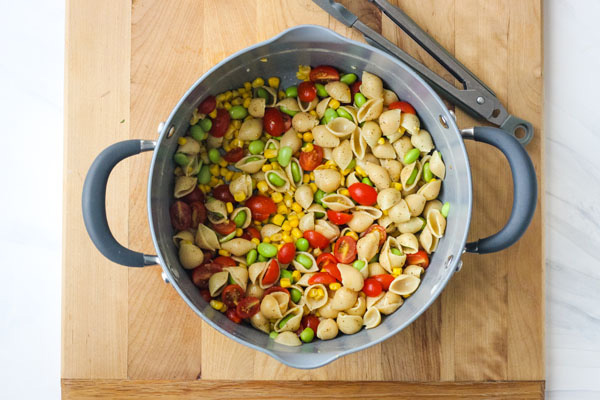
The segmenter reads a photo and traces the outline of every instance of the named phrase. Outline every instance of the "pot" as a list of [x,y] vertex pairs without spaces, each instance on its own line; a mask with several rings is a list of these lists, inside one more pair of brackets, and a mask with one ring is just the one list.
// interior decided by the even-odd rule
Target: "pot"
[[[329,363],[342,356],[370,347],[396,334],[416,319],[434,302],[456,270],[463,264],[460,259],[463,252],[489,253],[504,249],[519,239],[529,224],[536,206],[537,188],[534,168],[526,152],[516,139],[496,128],[480,127],[459,131],[453,116],[433,89],[405,64],[380,50],[345,38],[324,27],[304,25],[292,28],[265,42],[252,46],[229,57],[208,71],[183,96],[162,127],[158,141],[128,140],[108,146],[94,161],[85,180],[82,205],[85,224],[91,239],[104,256],[116,263],[133,267],[160,264],[165,278],[193,310],[211,326],[231,339],[267,354],[285,364],[297,368],[316,368]],[[297,347],[289,347],[275,343],[269,336],[248,325],[233,323],[223,314],[210,307],[179,262],[177,250],[172,241],[173,230],[169,217],[174,181],[172,157],[177,147],[177,139],[186,134],[192,112],[207,95],[227,91],[257,77],[279,76],[284,87],[297,82],[295,74],[299,65],[333,65],[343,70],[369,71],[382,78],[386,85],[417,110],[422,124],[431,134],[437,148],[443,155],[447,173],[439,199],[452,205],[445,235],[441,240],[418,290],[394,313],[386,317],[379,327],[352,335],[342,335],[331,341],[317,341]],[[149,173],[147,206],[151,233],[157,255],[147,255],[122,247],[111,234],[106,218],[105,203],[106,184],[112,168],[121,160],[144,151],[154,151]],[[514,183],[514,197],[512,213],[505,227],[496,234],[473,243],[466,244],[472,209],[473,196],[470,166],[463,139],[480,141],[499,148],[509,161]]]

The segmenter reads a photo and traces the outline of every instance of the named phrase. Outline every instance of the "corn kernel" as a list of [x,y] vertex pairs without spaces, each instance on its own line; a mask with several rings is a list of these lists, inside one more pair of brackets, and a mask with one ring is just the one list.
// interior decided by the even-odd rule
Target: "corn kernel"
[[285,221],[282,225],[282,230],[286,232],[290,232],[292,228],[290,223],[289,221]]
[[274,192],[271,196],[272,200],[276,203],[280,203],[283,199],[283,195],[282,194],[278,192]]
[[227,101],[227,103],[226,101],[223,105],[223,109],[224,107],[228,112],[232,107],[231,103]]
[[313,181],[315,180],[315,176],[314,172],[310,172],[310,173],[309,175],[311,180]]
[[[283,215],[279,214],[277,214],[272,218],[272,222],[277,225],[280,226],[281,226],[285,218]],[[280,238],[279,239],[280,241]]]
[[311,298],[315,298],[317,295],[317,290],[319,289],[315,288],[312,288],[308,293],[308,297]]
[[310,182],[310,178],[309,174],[304,174],[303,177],[303,183],[308,183]]
[[309,185],[311,188],[314,194],[315,193],[318,189],[317,185],[313,182],[312,181]]
[[282,240],[282,235],[281,233],[277,233],[270,236],[270,238],[271,242],[277,242]]
[[279,152],[275,149],[269,149],[264,151],[264,157],[268,159],[275,158],[277,157],[278,153]]
[[223,149],[227,152],[229,152],[231,150],[231,146],[227,143],[226,142],[223,146]]
[[291,286],[291,282],[289,278],[281,278],[280,281],[280,286],[284,288],[286,288]]
[[350,169],[345,169],[341,171],[341,174],[344,176],[346,176],[352,172]]
[[341,288],[341,284],[337,282],[334,282],[329,284],[329,289],[333,291],[339,290]]
[[218,179],[217,178],[213,176],[214,177],[211,177],[209,184],[212,187],[216,187],[219,183]]
[[305,132],[303,135],[303,141],[308,142],[313,142],[314,138],[312,133],[310,132]]
[[313,251],[313,255],[318,257],[319,255],[323,253],[323,251],[321,249],[317,248],[316,247]]
[[246,195],[245,193],[240,191],[241,192],[237,192],[234,194],[234,198],[236,202],[242,202],[246,199]]
[[266,182],[261,180],[261,181],[258,182],[257,185],[258,190],[262,193],[266,193],[267,192],[269,188]]
[[217,114],[216,107],[212,112],[208,114],[209,116],[210,117],[214,119],[215,117],[216,119]]
[[334,109],[335,110],[339,109],[340,103],[338,100],[333,99],[329,101],[328,106],[329,107]]
[[243,175],[241,172],[234,172],[233,176],[232,174],[232,179],[236,179]]
[[268,84],[271,88],[276,89],[279,87],[280,79],[277,77],[269,77],[267,83],[268,81]]
[[348,231],[345,233],[345,237],[346,236],[352,237],[354,240],[358,240],[358,236],[356,232],[352,231]]
[[345,186],[345,178],[346,177],[342,176],[340,178],[340,186],[343,186],[341,187]]
[[271,165],[274,171],[275,170],[280,169],[280,164],[279,166],[278,162],[274,161],[270,163],[272,164]]
[[334,161],[330,160],[328,160],[324,165],[329,168],[337,166],[336,165],[336,163]]
[[289,210],[285,204],[281,203],[283,204],[279,204],[277,208],[277,213],[280,214],[285,215],[289,213]]
[[301,218],[305,216],[305,213],[304,212],[300,212],[299,214],[298,212],[298,218]]
[[218,164],[214,164],[209,168],[209,172],[210,171],[212,176],[219,176],[220,172],[220,168],[219,168]]
[[[242,104],[244,108],[248,108],[250,104],[251,100],[252,99],[248,96],[249,97],[245,97],[243,102]],[[243,95],[246,96],[246,95],[247,94]]]
[[349,196],[349,192],[348,189],[344,189],[346,188],[340,190],[340,194],[345,196]]
[[222,93],[216,96],[216,101],[219,103],[221,103],[225,101],[226,100],[225,95],[226,94]]
[[318,300],[324,297],[324,293],[323,289],[319,288],[315,290],[317,291],[315,298],[316,299]]
[[395,277],[402,274],[402,268],[400,267],[394,267],[392,270],[392,275]]
[[240,97],[235,97],[231,102],[232,107],[233,106],[240,105],[243,103],[243,99]]
[[314,147],[312,143],[307,143],[302,149],[303,152],[310,152],[314,150]]
[[318,117],[318,115],[315,110],[311,110],[310,109],[309,114],[315,117]]
[[250,91],[252,87],[251,83],[247,81],[248,82],[244,82],[244,87],[246,91]]
[[227,202],[226,205],[226,209],[228,213],[232,213],[234,209],[233,206],[234,205],[230,202]]
[[293,238],[298,239],[302,238],[303,236],[302,231],[301,231],[296,227],[295,226],[292,230],[292,234]]
[[261,240],[265,243],[270,243],[271,241],[269,237],[265,237]]
[[389,211],[387,210],[383,210],[382,212],[384,216],[388,216],[389,215]]
[[251,241],[253,243],[258,246],[260,243],[260,239],[256,238],[252,238]]
[[222,176],[225,176],[228,171],[228,169],[223,167],[222,166],[219,170],[219,174]]
[[380,144],[385,144],[385,139],[382,137],[378,139],[377,143]]
[[209,304],[210,304],[211,307],[218,311],[220,311],[223,307],[224,305],[225,304],[220,301],[216,300],[211,300]]
[[297,79],[305,81],[308,81],[310,75],[311,67],[307,65],[299,65],[298,70],[296,74]]
[[230,100],[233,96],[233,92],[229,90],[226,92],[225,93],[225,98],[226,100]]
[[233,177],[234,173],[233,171],[229,170],[228,169],[224,176],[226,180],[231,181]]
[[252,82],[252,86],[253,88],[257,88],[263,86],[264,86],[264,80],[262,78],[258,77]]
[[273,169],[271,165],[270,164],[266,164],[262,166],[261,170],[264,172],[265,172],[269,171]]
[[228,256],[226,257],[230,256],[230,255],[229,251],[223,249],[219,249],[218,254],[222,256]]
[[295,211],[297,213],[302,212],[302,207],[299,203],[295,202],[294,202],[291,207],[293,211]]
[[301,279],[301,273],[298,271],[296,270],[292,272],[292,278],[295,283]]
[[187,139],[183,137],[179,137],[181,138],[178,138],[178,144],[181,145],[185,145],[187,143]]
[[402,190],[402,184],[398,182],[394,182],[393,184],[394,188],[398,190]]
[[317,311],[315,313],[316,318],[317,317],[321,317],[320,313]]
[[281,100],[285,98],[286,98],[285,92],[281,90],[279,90],[278,93],[278,99]]
[[359,166],[356,166],[355,169],[356,169],[356,173],[359,175],[363,176],[367,176],[366,172]]
[[236,231],[236,235],[234,236],[239,237],[241,237],[243,234],[244,233],[242,229],[241,228],[237,228]]
[[282,236],[282,240],[286,243],[292,243],[294,240],[290,234],[288,233],[283,233]]
[[290,223],[291,228],[297,228],[299,225],[299,220],[297,219],[292,219],[289,221]]

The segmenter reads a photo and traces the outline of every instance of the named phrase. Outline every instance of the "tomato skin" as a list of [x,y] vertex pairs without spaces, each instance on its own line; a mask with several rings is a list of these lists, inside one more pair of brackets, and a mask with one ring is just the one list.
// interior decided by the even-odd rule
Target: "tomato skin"
[[284,124],[284,132],[286,132],[291,128],[292,124],[292,119],[288,114],[282,113],[282,116]]
[[322,163],[324,155],[323,149],[319,145],[314,145],[313,151],[307,152],[301,151],[299,159],[300,165],[304,171],[312,171],[318,167]]
[[191,210],[190,206],[186,203],[182,201],[175,201],[170,208],[170,216],[172,225],[177,231],[185,230],[191,227],[192,221]]
[[260,221],[266,220],[272,214],[276,212],[276,206],[273,200],[269,197],[261,195],[254,195],[247,200],[245,204],[251,211],[253,219]]
[[194,190],[190,193],[182,198],[180,199],[183,201],[191,205],[191,203],[196,202],[204,202],[205,200],[204,193],[196,186]]
[[326,65],[322,65],[311,69],[309,76],[310,81],[315,82],[323,82],[336,81],[340,79],[340,75],[338,71],[334,67]]
[[322,250],[326,248],[329,244],[329,240],[324,236],[320,233],[314,230],[308,230],[303,233],[303,237],[308,240],[309,244],[314,248],[318,248]]
[[226,304],[228,308],[235,308],[241,299],[245,297],[245,293],[239,285],[235,284],[231,284],[226,286],[222,292],[221,297],[222,301]]
[[388,274],[379,274],[381,275],[376,275],[371,278],[373,278],[379,282],[382,286],[383,290],[389,290],[389,287],[394,278],[392,275]]
[[246,318],[250,318],[254,315],[259,312],[260,305],[260,301],[258,298],[250,296],[245,298],[240,301],[236,307],[236,312],[239,317],[244,319]]
[[264,130],[272,136],[279,137],[284,133],[285,125],[283,115],[278,109],[274,108],[266,108],[263,118],[263,126]]
[[327,273],[333,277],[338,281],[341,282],[342,280],[341,274],[337,266],[337,263],[327,263],[321,270]]
[[401,101],[395,101],[397,102],[392,102],[388,107],[389,110],[398,109],[405,113],[416,114],[416,110],[414,109],[412,105],[407,102]]
[[336,242],[334,246],[334,255],[337,260],[341,263],[346,264],[352,263],[356,258],[357,254],[356,247],[356,241],[352,237],[348,236],[341,236]]
[[244,154],[244,149],[239,147],[237,148],[232,149],[225,154],[223,158],[227,161],[231,163],[233,163],[237,162],[243,158]]
[[330,253],[321,253],[316,259],[317,267],[321,269],[322,268],[326,265],[331,263],[336,264],[337,264],[337,259]]
[[210,132],[211,135],[218,138],[224,136],[229,126],[230,122],[230,116],[228,111],[224,109],[218,109],[216,117],[212,120],[212,126]]
[[317,329],[320,322],[319,318],[313,315],[307,315],[302,318],[301,323],[301,329],[303,330],[308,327],[312,329],[315,332],[317,332]]
[[226,316],[233,322],[237,324],[241,323],[241,319],[239,315],[237,313],[236,308],[229,308],[226,312]]
[[362,205],[370,206],[374,205],[377,201],[377,191],[371,186],[367,184],[361,182],[357,182],[349,186],[348,188],[351,198]]
[[321,284],[328,285],[328,284],[336,282],[336,279],[332,276],[326,272],[319,272],[309,278],[309,285],[317,284]]
[[387,233],[385,229],[381,225],[375,224],[373,224],[367,229],[363,235],[364,236],[369,233],[375,230],[377,230],[379,234],[380,239],[379,240],[379,246],[381,246],[384,244],[387,237]]
[[362,83],[362,81],[357,81],[350,86],[352,99],[354,99],[354,95],[360,91],[360,87]]
[[236,230],[236,226],[234,222],[233,221],[229,221],[219,224],[212,224],[212,229],[218,233],[222,235],[228,235],[235,231]]
[[200,290],[200,293],[203,298],[206,302],[210,302],[212,298],[210,295],[210,294],[209,290],[205,289],[201,289],[203,290]]
[[381,283],[377,280],[373,278],[369,278],[364,281],[364,285],[362,289],[363,292],[369,297],[375,297],[379,295],[383,290]]
[[212,96],[209,96],[204,100],[202,102],[198,107],[198,112],[204,114],[208,114],[212,112],[215,109],[216,105],[216,97],[211,95]]
[[202,289],[208,288],[208,281],[214,273],[222,271],[222,266],[218,264],[209,262],[201,265],[195,268],[192,272],[192,280],[195,285]]
[[215,199],[220,200],[224,202],[234,202],[235,200],[229,189],[229,185],[225,184],[223,184],[216,187],[212,190],[212,195]]
[[296,250],[295,247],[294,243],[285,243],[279,250],[277,256],[278,261],[283,264],[287,264],[291,263],[295,255]]
[[207,215],[207,211],[205,205],[201,201],[197,201],[190,204],[191,214],[192,228],[196,229],[200,223],[204,223],[206,219]]
[[337,225],[342,225],[347,223],[354,217],[352,216],[354,215],[335,211],[329,209],[327,212],[328,219],[333,223]]
[[266,289],[263,295],[263,297],[274,292],[283,292],[288,294],[288,295],[290,294],[288,290],[279,286],[273,286],[267,289]]
[[274,259],[270,261],[270,262],[262,279],[262,284],[265,285],[271,285],[275,283],[279,278],[280,274],[280,269],[277,260]]
[[429,262],[430,262],[428,254],[423,250],[420,250],[416,253],[407,255],[406,264],[409,265],[418,265],[425,269],[429,266]]
[[316,87],[313,82],[305,81],[298,85],[298,97],[301,101],[306,102],[310,102],[316,98],[317,94]]
[[222,266],[223,267],[235,266],[238,264],[231,257],[223,256],[217,256],[213,261],[213,262]]
[[261,239],[261,235],[258,229],[252,226],[250,226],[244,230],[244,234],[240,237],[247,240],[251,240],[254,238]]

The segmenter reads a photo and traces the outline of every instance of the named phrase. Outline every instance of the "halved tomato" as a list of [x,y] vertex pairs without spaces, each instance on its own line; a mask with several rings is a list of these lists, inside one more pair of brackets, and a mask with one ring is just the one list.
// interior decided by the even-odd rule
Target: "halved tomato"
[[387,274],[379,274],[381,275],[376,275],[372,277],[379,282],[382,286],[383,290],[388,290],[391,283],[394,279],[393,275]]
[[200,223],[204,223],[206,219],[207,215],[207,211],[204,203],[197,201],[190,203],[192,226],[195,230]]
[[192,225],[191,211],[190,206],[186,203],[182,201],[176,201],[170,208],[170,216],[172,225],[175,229],[179,231],[188,229]]
[[252,226],[250,226],[244,230],[244,234],[241,237],[244,239],[251,240],[254,238],[261,239],[260,231],[256,228]]
[[267,289],[266,289],[263,295],[264,296],[274,292],[283,292],[288,294],[288,295],[290,294],[288,290],[279,286],[273,286]]
[[196,201],[204,202],[205,196],[204,198],[204,193],[196,186],[192,192],[185,196],[180,200],[182,200],[189,204],[193,202],[198,202]]
[[321,65],[311,69],[309,76],[309,79],[313,82],[320,82],[320,83],[332,81],[336,81],[340,79],[339,73],[334,67],[325,65]]
[[379,295],[383,290],[383,288],[380,282],[375,279],[371,277],[365,280],[364,283],[362,290],[368,297],[375,297]]
[[340,272],[337,266],[337,263],[328,263],[320,270],[327,273],[333,277],[340,282],[342,281],[341,273]]
[[233,163],[237,162],[243,158],[244,154],[244,149],[240,147],[238,147],[232,149],[225,154],[223,158],[227,161],[231,163]]
[[283,264],[287,264],[291,263],[294,257],[296,250],[294,243],[285,243],[279,250],[277,254],[277,258],[279,262]]
[[224,256],[217,256],[213,261],[213,262],[218,264],[222,266],[222,267],[235,266],[238,264],[230,257]]
[[369,233],[375,230],[378,231],[380,237],[379,242],[379,246],[383,245],[384,244],[387,237],[387,233],[385,229],[381,225],[375,224],[373,224],[368,228],[362,236],[364,236]]
[[362,205],[369,206],[374,205],[377,201],[377,191],[371,186],[367,184],[360,182],[356,182],[349,186],[348,190],[352,199]]
[[336,282],[336,279],[328,273],[326,272],[318,272],[309,278],[309,282],[308,280],[309,285],[320,284],[328,285],[328,284]]
[[412,105],[407,102],[401,101],[395,101],[397,102],[392,102],[387,108],[391,110],[395,109],[399,109],[404,113],[416,114],[416,110],[414,109]]
[[425,269],[429,266],[429,262],[430,262],[428,254],[423,250],[420,250],[416,253],[407,255],[406,264],[409,265],[418,265]]
[[317,257],[316,262],[319,269],[323,268],[326,265],[330,263],[337,264],[337,259],[330,253],[322,253]]
[[342,225],[348,223],[353,217],[353,215],[351,214],[340,212],[334,211],[329,209],[327,212],[328,219],[332,222],[337,225]]
[[260,221],[264,221],[272,214],[276,212],[277,208],[273,200],[269,197],[264,196],[260,195],[255,195],[246,200],[245,206],[251,209],[253,219]]
[[304,171],[312,171],[318,167],[322,163],[324,155],[323,149],[319,145],[314,145],[313,150],[309,152],[301,151],[299,159],[300,165]]
[[237,313],[236,308],[231,308],[226,311],[226,316],[233,322],[237,324],[241,323],[241,318]]
[[277,261],[278,260],[273,259],[269,264],[264,275],[262,279],[262,284],[265,285],[270,285],[275,283],[279,278],[280,272],[279,265]]
[[212,126],[210,132],[211,135],[218,138],[224,136],[229,126],[230,122],[230,116],[228,111],[224,109],[218,109],[216,117],[212,120]]
[[304,232],[303,237],[308,240],[309,244],[314,248],[318,248],[322,250],[326,248],[329,244],[329,240],[325,236],[318,232],[314,230],[308,230]]
[[334,248],[334,255],[337,260],[341,263],[346,264],[352,263],[356,258],[357,253],[356,248],[356,241],[352,237],[348,236],[341,236],[336,242]]
[[195,285],[203,289],[208,287],[208,282],[210,278],[214,273],[222,271],[222,266],[218,264],[208,262],[210,263],[203,264],[195,268],[192,272],[192,280]]
[[234,222],[233,221],[229,221],[219,224],[212,224],[212,226],[213,230],[222,235],[228,235],[235,231],[236,230],[236,226]]
[[250,318],[258,312],[260,307],[260,300],[255,297],[246,297],[239,302],[236,308],[236,312],[239,317],[244,318]]
[[245,292],[239,285],[235,284],[231,284],[226,286],[221,294],[221,298],[223,302],[228,308],[232,308],[236,307],[240,300],[245,296]]

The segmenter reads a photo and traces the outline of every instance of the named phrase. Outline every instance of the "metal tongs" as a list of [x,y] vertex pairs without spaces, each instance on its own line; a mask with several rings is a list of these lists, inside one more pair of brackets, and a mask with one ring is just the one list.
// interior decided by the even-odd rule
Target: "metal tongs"
[[[402,11],[385,0],[367,0],[374,4],[458,80],[463,85],[463,89],[457,88],[409,55],[383,36],[361,22],[359,18],[342,5],[334,0],[312,0],[332,16],[350,28],[354,28],[361,32],[368,43],[398,58],[415,70],[443,97],[477,119],[483,119],[499,127],[509,134],[517,138],[522,145],[528,144],[533,137],[533,128],[531,123],[508,113],[493,91],[422,29]],[[524,135],[516,135],[516,131],[523,131]]]

